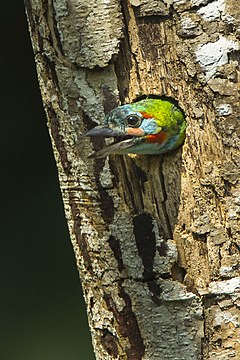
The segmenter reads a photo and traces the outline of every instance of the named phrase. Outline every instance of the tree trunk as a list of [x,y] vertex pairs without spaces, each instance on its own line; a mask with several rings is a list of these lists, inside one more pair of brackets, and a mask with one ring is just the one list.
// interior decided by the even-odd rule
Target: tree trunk
[[[239,182],[240,174],[238,95],[239,77],[239,10],[233,0],[175,0],[170,1],[142,0],[88,0],[25,0],[40,85],[58,170],[65,210],[85,297],[96,359],[144,359],[149,360],[240,359],[238,310],[240,281],[239,273],[240,193]],[[91,152],[104,146],[102,140],[91,141],[80,136],[85,131],[102,122],[105,114],[119,104],[127,103],[148,94],[169,96],[177,100],[187,116],[187,137],[183,148],[164,156],[141,156],[136,158],[121,156],[93,160],[86,158]]]

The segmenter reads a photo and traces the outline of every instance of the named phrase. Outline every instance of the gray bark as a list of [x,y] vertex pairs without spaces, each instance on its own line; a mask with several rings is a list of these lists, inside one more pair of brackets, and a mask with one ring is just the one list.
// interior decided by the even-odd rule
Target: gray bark
[[[85,297],[96,359],[144,359],[149,360],[240,359],[239,332],[239,232],[240,206],[239,167],[240,163],[239,146],[239,10],[233,0],[182,0],[160,1],[128,0],[90,1],[76,0],[25,0],[41,90],[57,165],[67,220]],[[176,98],[188,117],[187,137],[183,148],[165,156],[142,156],[135,158],[116,156],[105,159],[89,160],[87,155],[103,146],[102,140],[88,140],[80,137],[82,132],[102,122],[105,114],[120,103],[127,103],[145,94],[166,95]]]

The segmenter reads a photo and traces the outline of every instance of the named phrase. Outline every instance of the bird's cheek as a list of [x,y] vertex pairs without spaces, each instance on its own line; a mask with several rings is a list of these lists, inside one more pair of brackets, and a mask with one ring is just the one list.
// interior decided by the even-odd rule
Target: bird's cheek
[[157,134],[153,134],[149,135],[146,136],[146,142],[149,143],[156,143],[163,144],[167,139],[167,133],[166,133],[162,131]]
[[144,136],[145,134],[144,130],[140,128],[133,128],[129,127],[125,129],[125,130],[128,135],[135,136]]

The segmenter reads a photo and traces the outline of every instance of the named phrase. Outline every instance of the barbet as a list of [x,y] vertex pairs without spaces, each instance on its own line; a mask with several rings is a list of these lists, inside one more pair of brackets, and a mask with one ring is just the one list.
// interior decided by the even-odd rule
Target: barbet
[[153,155],[162,154],[177,148],[183,144],[185,138],[186,124],[185,117],[182,111],[178,107],[168,100],[148,98],[137,102],[120,106],[114,109],[106,116],[104,124],[95,127],[83,135],[85,136],[106,137],[104,138],[113,137],[115,142],[98,151],[88,157],[95,159],[105,157],[111,154],[148,154]]

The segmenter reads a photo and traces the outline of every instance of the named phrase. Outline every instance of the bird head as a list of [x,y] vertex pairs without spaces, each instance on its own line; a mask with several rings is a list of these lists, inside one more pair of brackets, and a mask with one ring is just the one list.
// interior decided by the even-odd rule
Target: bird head
[[184,116],[181,110],[170,102],[166,100],[156,99],[146,99],[133,103],[120,106],[108,113],[103,124],[95,127],[82,135],[84,136],[109,138],[110,137],[114,138],[114,142],[102,149],[90,155],[89,158],[101,158],[113,154],[160,154],[171,150],[181,145],[184,141],[186,124]]

